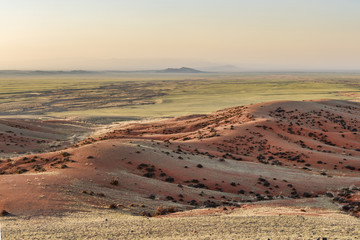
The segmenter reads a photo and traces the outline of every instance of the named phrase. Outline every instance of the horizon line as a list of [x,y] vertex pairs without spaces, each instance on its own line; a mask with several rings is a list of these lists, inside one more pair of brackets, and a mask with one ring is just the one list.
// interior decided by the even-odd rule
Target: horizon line
[[[168,67],[170,68],[154,69],[148,69],[126,70],[111,70],[107,69],[101,70],[97,70],[75,69],[53,69],[49,70],[43,69],[0,69],[0,72],[4,73],[5,72],[51,72],[56,73],[54,72],[65,73],[74,73],[78,72],[79,73],[83,72],[96,73],[108,72],[129,73],[142,72],[161,71],[169,69],[177,69],[186,68],[201,71],[197,73],[258,73],[360,73],[360,69],[334,69],[336,70],[330,69],[291,69],[287,70],[283,69],[260,69],[231,71],[209,71],[207,70],[202,72],[201,67],[197,68],[189,67],[182,67],[178,68],[174,67]],[[170,73],[172,72],[167,72]],[[185,73],[187,72],[182,72]]]

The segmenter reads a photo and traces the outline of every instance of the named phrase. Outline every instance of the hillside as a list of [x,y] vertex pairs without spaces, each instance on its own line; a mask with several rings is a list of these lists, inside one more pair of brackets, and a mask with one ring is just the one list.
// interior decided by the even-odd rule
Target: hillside
[[168,68],[164,70],[160,70],[156,72],[163,73],[201,73],[203,72],[192,68],[183,67],[181,68]]
[[1,196],[0,207],[13,214],[48,213],[86,209],[93,207],[107,208],[111,206],[132,213],[139,214],[153,211],[159,206],[173,206],[183,210],[201,207],[231,206],[238,207],[264,201],[279,201],[283,204],[296,204],[297,200],[306,199],[316,202],[321,195],[337,206],[355,215],[359,215],[360,185],[360,103],[332,100],[323,101],[275,102],[229,108],[207,115],[195,115],[154,122],[121,124],[104,133],[92,136],[63,151],[24,156],[10,159],[3,159],[0,163],[0,192]]

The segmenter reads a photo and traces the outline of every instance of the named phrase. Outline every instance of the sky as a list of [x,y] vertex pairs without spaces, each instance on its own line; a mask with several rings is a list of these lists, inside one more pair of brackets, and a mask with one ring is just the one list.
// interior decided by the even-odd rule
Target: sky
[[69,70],[73,69],[96,70],[121,70],[146,69],[187,66],[192,67],[209,67],[227,65],[232,65],[242,70],[360,70],[360,1],[356,0],[199,0],[63,0],[59,1],[39,0],[2,0],[0,4],[0,69],[18,69]]

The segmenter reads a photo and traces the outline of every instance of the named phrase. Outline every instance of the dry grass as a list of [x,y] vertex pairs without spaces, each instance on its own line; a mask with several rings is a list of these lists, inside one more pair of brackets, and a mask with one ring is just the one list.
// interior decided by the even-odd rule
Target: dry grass
[[298,208],[283,207],[279,208],[269,207],[258,207],[260,208],[241,209],[223,214],[207,214],[210,210],[200,210],[195,214],[180,213],[181,217],[146,218],[139,216],[133,216],[121,213],[121,211],[99,210],[94,210],[90,212],[81,212],[55,217],[41,217],[25,218],[5,217],[1,219],[3,239],[114,239],[222,239],[316,239],[320,238],[335,239],[360,239],[360,220],[335,210],[330,211],[306,209],[306,213]]

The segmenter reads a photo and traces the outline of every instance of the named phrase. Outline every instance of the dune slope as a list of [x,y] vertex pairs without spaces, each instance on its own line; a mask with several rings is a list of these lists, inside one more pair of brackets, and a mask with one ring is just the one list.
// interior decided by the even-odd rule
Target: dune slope
[[100,135],[88,138],[63,151],[0,160],[0,208],[16,215],[54,213],[61,211],[75,211],[87,209],[91,207],[112,207],[139,214],[152,211],[161,205],[174,206],[180,209],[189,209],[198,207],[239,206],[265,200],[292,202],[304,198],[309,199],[324,196],[329,197],[338,206],[355,215],[360,213],[360,104],[354,102],[327,100],[320,101],[286,102],[273,102],[225,109],[208,115],[194,115],[154,122],[122,124]]

